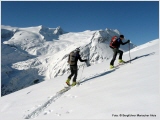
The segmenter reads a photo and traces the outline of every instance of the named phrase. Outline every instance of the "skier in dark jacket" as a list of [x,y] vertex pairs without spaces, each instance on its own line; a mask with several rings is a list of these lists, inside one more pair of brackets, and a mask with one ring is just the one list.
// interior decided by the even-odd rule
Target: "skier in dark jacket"
[[71,73],[68,77],[67,82],[66,80],[66,84],[70,86],[70,81],[73,76],[74,76],[72,86],[75,86],[76,85],[76,81],[78,69],[77,63],[79,59],[81,63],[82,62],[87,62],[87,59],[83,60],[81,58],[80,53],[79,55],[80,49],[78,48],[73,52],[74,56],[74,60],[72,62],[71,59],[71,55],[69,55],[68,62],[70,65],[70,69]]
[[[112,38],[112,42],[110,43],[110,47],[113,51],[114,52],[113,57],[110,63],[110,69],[114,68],[114,62],[118,53],[120,54],[119,57],[119,63],[121,63],[126,62],[122,60],[123,51],[119,50],[120,45],[124,45],[131,42],[130,41],[129,39],[128,41],[123,43],[122,40],[124,39],[124,35],[120,35],[120,37],[118,38],[114,37],[116,38]],[[116,40],[113,40],[114,39]]]

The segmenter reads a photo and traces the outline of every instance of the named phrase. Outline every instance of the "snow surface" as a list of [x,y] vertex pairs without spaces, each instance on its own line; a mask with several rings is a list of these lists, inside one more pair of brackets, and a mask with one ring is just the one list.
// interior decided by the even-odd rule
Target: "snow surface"
[[[53,28],[49,28],[41,25],[41,26],[22,28],[6,26],[2,25],[1,28],[1,33],[2,45],[1,43],[2,51],[2,90],[2,96],[8,94],[35,84],[35,81],[41,82],[48,79],[52,79],[59,76],[69,73],[69,66],[67,62],[69,53],[78,47],[81,49],[81,53],[82,59],[88,59],[90,65],[94,65],[109,60],[112,56],[113,52],[109,47],[109,43],[113,35],[119,36],[120,32],[117,30],[110,30],[112,29],[90,31],[90,30],[85,31],[81,32],[65,32],[61,27]],[[124,51],[128,51],[128,45],[125,45],[120,48]],[[82,68],[84,65],[84,63],[79,63],[79,68]],[[131,43],[131,48],[135,47]]]
[[[78,72],[78,80],[81,80],[81,85],[77,87],[73,87],[68,91],[62,94],[58,94],[59,91],[64,88],[66,79],[69,74],[65,74],[52,79],[49,79],[40,83],[18,91],[8,95],[4,96],[0,99],[0,119],[5,120],[18,120],[23,118],[28,119],[91,119],[103,119],[114,120],[119,119],[123,120],[127,119],[132,120],[160,120],[159,106],[160,106],[159,99],[159,57],[159,39],[157,39],[135,48],[130,51],[132,62],[124,65],[123,65],[118,68],[113,70],[109,70],[109,63],[111,59],[102,62],[98,64],[95,64],[89,67],[85,67],[83,72],[82,66]],[[129,60],[129,52],[125,52],[123,58],[125,60]],[[114,63],[117,64],[117,61]]]

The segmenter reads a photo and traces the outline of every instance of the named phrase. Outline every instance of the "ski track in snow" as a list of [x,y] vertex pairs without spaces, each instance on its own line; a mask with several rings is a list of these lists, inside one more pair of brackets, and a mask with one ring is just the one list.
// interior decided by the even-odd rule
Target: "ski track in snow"
[[[32,112],[24,117],[26,119],[31,119],[36,117],[40,115],[41,112],[42,114],[43,110],[44,112],[44,115],[51,114],[49,113],[53,112],[53,110],[44,111],[47,108],[48,108],[49,104],[50,105],[58,99],[65,93],[72,88],[67,89],[63,88],[63,89],[57,92],[56,95],[48,97],[50,99],[48,100],[43,104],[41,105],[36,106],[39,107]],[[88,81],[94,78],[106,75],[114,71],[120,67],[124,66],[130,63],[131,64],[129,61],[128,63],[118,66],[113,69],[107,69],[95,74],[91,74],[90,76],[82,78],[82,79],[78,81],[77,82],[81,83],[76,87],[83,85],[83,83]],[[133,61],[140,58],[152,55],[154,55],[154,52],[152,52],[152,53],[136,57],[130,60]],[[78,96],[70,96],[70,94],[65,96],[66,97],[76,98]],[[66,112],[68,114],[72,112],[72,110],[70,110]],[[61,114],[56,113],[57,116],[61,116]],[[63,90],[65,91],[62,91]]]
[[[54,102],[63,95],[66,91],[59,93],[58,91],[56,95],[52,97],[47,101],[35,110],[26,116],[25,119],[29,119],[37,117],[40,113],[44,111],[48,106]],[[52,112],[52,110],[48,112],[43,113],[45,114],[45,115],[49,113],[50,112]],[[68,90],[67,89],[67,91],[68,91]]]
[[[39,107],[29,114],[25,116],[25,119],[31,119],[36,117],[40,115],[40,113],[42,113],[44,111],[44,115],[46,115],[52,112],[54,110],[45,111],[44,110],[50,105],[58,99],[65,93],[69,90],[71,89],[66,89],[66,91],[61,92],[61,90],[58,92],[57,92],[55,96],[50,96],[48,101],[47,101],[43,104],[42,105],[38,105]],[[108,69],[104,70],[103,71],[99,73],[93,74],[87,77],[85,77],[78,81],[78,82],[81,84],[77,86],[77,87],[82,85],[82,83],[86,82],[94,78],[102,76],[110,73],[114,71],[120,67],[116,67],[115,69],[110,69],[112,70]],[[76,98],[78,96],[72,96],[68,95],[68,96],[66,94],[65,98],[66,97]],[[66,112],[68,114],[72,112],[72,110],[70,110]],[[56,113],[57,116],[61,116],[61,114]],[[124,63],[123,67],[125,65]]]
[[[51,98],[43,104],[39,106],[39,107],[29,114],[24,117],[26,119],[31,119],[37,117],[41,113],[50,105],[58,99],[65,93],[69,90],[71,89],[66,89],[66,90],[61,92],[61,89],[60,91],[55,94],[57,95],[55,95],[51,97],[52,96],[48,97]],[[111,70],[109,69],[105,70],[99,73],[93,74],[87,77],[82,78],[80,81],[77,82],[80,82],[80,85],[77,86],[81,86],[82,84],[83,83],[91,79],[101,76],[105,75],[111,72],[116,71],[114,70],[118,68],[116,68]],[[45,110],[44,115],[46,115],[52,112],[52,110],[48,110],[50,111],[46,111]],[[68,95],[72,98],[76,98],[78,96],[72,96]],[[66,112],[68,114],[72,112],[72,110],[70,110]],[[61,115],[57,113],[57,116],[61,116]],[[64,96],[67,97],[69,96]]]

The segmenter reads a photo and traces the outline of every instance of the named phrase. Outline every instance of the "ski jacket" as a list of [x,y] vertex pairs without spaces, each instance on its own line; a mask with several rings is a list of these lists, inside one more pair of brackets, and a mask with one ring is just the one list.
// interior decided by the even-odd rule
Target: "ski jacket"
[[[81,62],[85,62],[87,60],[82,60],[81,57],[77,51],[75,59],[75,64],[73,65],[69,65],[72,66],[77,66],[77,63],[79,59]],[[70,56],[69,54],[68,61],[70,60]]]
[[124,45],[128,43],[128,41],[123,43],[121,39],[120,38],[116,39],[116,41],[111,45],[109,46],[113,49],[115,48],[119,48],[121,46],[119,45]]

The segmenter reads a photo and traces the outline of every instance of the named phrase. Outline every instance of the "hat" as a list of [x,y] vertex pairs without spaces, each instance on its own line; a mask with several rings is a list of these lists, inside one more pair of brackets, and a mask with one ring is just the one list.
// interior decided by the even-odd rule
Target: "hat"
[[120,35],[120,38],[124,38],[124,35]]
[[80,49],[79,48],[75,48],[77,49],[75,50],[80,52]]

